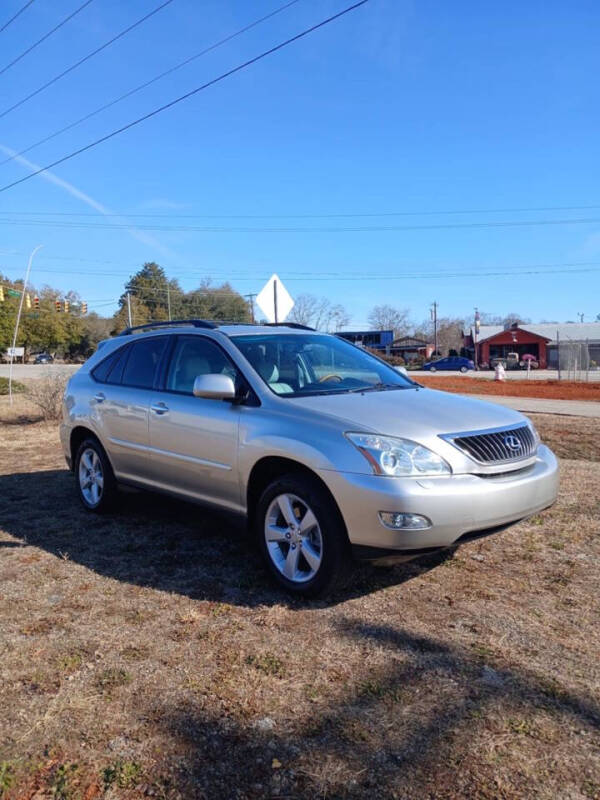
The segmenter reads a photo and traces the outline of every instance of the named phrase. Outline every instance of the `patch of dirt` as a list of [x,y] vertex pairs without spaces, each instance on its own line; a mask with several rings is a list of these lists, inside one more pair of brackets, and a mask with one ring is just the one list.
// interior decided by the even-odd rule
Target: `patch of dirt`
[[596,800],[600,795],[600,612],[596,594],[600,581],[600,462],[588,423],[544,416],[534,419],[545,439],[563,448],[561,496],[555,507],[503,533],[461,547],[453,558],[424,560],[388,569],[359,568],[349,589],[326,602],[301,604],[272,589],[240,522],[200,508],[141,493],[124,493],[119,511],[104,517],[89,515],[78,506],[71,474],[66,471],[55,425],[0,423],[0,790],[2,800],[51,797],[73,800],[155,797],[168,800],[280,798],[358,798],[365,800],[441,798]]
[[455,393],[555,399],[593,401],[600,402],[600,382],[585,382],[542,380],[507,380],[503,382],[467,376],[452,376],[444,377],[427,375],[418,377],[418,382],[431,388]]

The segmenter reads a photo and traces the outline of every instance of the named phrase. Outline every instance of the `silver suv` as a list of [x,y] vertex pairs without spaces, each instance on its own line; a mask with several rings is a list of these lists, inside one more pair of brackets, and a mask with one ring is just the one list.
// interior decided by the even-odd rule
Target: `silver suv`
[[494,404],[421,387],[368,352],[340,338],[295,325],[263,326],[219,324],[197,320],[144,325],[105,342],[69,381],[65,394],[61,438],[66,459],[74,472],[81,501],[87,510],[102,513],[113,506],[120,483],[162,492],[246,515],[271,575],[284,587],[295,594],[314,595],[330,590],[348,570],[353,557],[383,563],[410,558],[494,533],[553,504],[558,492],[557,459],[541,442],[531,422],[519,413]]

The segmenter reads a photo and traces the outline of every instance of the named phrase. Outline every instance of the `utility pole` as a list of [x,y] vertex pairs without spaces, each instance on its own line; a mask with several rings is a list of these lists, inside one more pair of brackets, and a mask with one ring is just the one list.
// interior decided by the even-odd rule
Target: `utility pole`
[[131,308],[130,293],[129,289],[127,289],[126,296],[127,296],[127,300],[128,316],[129,327],[132,327],[132,315]]
[[584,321],[584,313],[578,312],[579,319],[580,323],[583,323]]
[[170,288],[168,280],[167,281],[167,295],[168,315],[168,320],[171,321],[171,309],[170,292]]
[[276,326],[278,323],[278,308],[277,291],[277,287],[278,281],[274,280],[273,284],[274,300],[274,315],[275,321]]
[[32,252],[29,259],[24,281],[16,321],[13,338],[12,347],[10,352],[9,371],[9,402],[11,406],[13,404],[12,389],[12,372],[14,356],[14,350],[15,350],[23,304],[25,299],[33,258],[36,253],[44,246],[39,244]]
[[257,295],[256,293],[250,293],[244,296],[249,299],[248,300],[250,304],[251,316],[252,323],[254,324],[255,322],[254,299]]
[[434,301],[431,307],[430,311],[434,329],[434,356],[438,355],[437,354],[438,348],[437,323],[437,313],[438,305],[437,301]]

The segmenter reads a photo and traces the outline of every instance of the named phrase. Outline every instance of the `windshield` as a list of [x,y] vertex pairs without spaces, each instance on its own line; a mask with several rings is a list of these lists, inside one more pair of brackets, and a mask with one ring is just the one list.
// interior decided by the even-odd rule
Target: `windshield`
[[335,336],[324,334],[282,334],[233,336],[232,341],[238,348],[273,392],[282,396],[294,397],[321,394],[414,388],[415,384],[396,370],[359,348]]

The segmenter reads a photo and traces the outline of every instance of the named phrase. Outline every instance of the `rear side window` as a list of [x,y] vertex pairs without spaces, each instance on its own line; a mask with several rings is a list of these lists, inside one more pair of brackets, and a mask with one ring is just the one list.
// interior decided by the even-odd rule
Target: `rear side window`
[[119,356],[111,368],[107,378],[106,382],[110,384],[120,384],[122,379],[124,369],[130,349],[130,347],[126,346],[119,349]]
[[107,378],[112,368],[122,354],[123,348],[118,348],[116,351],[106,358],[96,367],[92,370],[92,374],[95,380],[103,383],[107,381]]
[[153,387],[158,366],[167,343],[167,337],[163,336],[139,341],[132,345],[130,354],[123,371],[122,384],[129,386],[149,389]]
[[92,374],[95,380],[102,383],[107,383],[116,384],[120,383],[124,366],[127,359],[127,354],[130,347],[124,346],[119,348],[99,364],[96,368],[92,370]]

